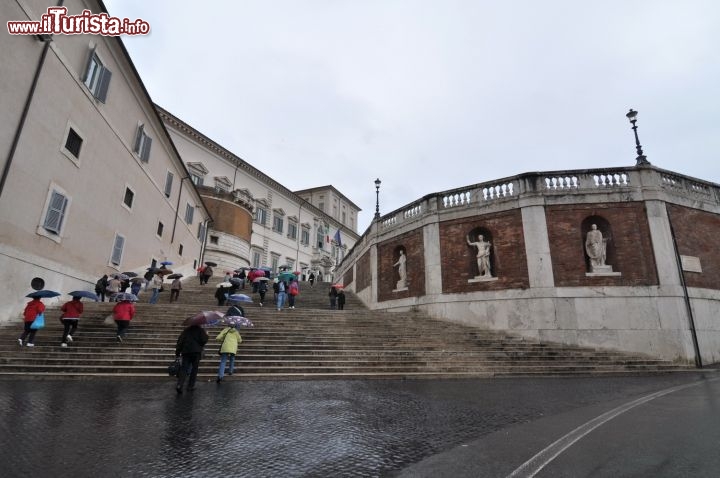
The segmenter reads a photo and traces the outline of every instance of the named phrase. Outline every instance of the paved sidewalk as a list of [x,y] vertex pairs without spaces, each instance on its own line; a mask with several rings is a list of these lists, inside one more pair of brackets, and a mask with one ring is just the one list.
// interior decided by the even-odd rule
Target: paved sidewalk
[[[123,477],[268,477],[483,476],[475,466],[492,460],[508,462],[497,470],[510,470],[533,455],[544,440],[534,441],[519,428],[548,421],[544,426],[566,434],[569,414],[577,413],[576,422],[596,412],[665,388],[704,379],[701,372],[644,377],[377,381],[313,381],[200,383],[196,391],[176,396],[172,383],[100,381],[2,381],[0,388],[0,477],[118,476]],[[498,446],[498,434],[513,432],[526,441],[529,449],[494,455],[491,450],[480,451],[472,445],[486,439],[488,446]],[[563,418],[557,423],[549,421],[554,415]],[[463,456],[465,449],[477,451]]]

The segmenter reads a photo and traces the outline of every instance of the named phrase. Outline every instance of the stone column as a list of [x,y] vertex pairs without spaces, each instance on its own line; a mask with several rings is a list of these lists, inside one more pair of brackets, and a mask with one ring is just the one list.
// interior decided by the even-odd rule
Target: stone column
[[425,295],[438,295],[442,294],[442,270],[440,248],[440,244],[439,223],[434,223],[428,224],[423,227],[423,235],[425,267]]
[[526,250],[530,288],[549,288],[554,287],[554,281],[547,226],[544,205],[531,205],[521,206],[525,246]]

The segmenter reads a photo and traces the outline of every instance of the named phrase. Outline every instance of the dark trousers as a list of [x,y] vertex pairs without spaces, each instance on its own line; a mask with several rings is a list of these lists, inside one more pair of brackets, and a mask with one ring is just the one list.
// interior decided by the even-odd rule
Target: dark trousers
[[295,305],[295,296],[291,294],[289,294],[288,297],[288,306],[290,307],[294,307]]
[[170,298],[170,302],[177,301],[179,297],[179,294],[180,290],[178,289],[171,289]]
[[343,310],[344,308],[344,302],[342,302],[338,301],[338,308],[339,310]]
[[20,337],[21,340],[25,340],[26,336],[27,338],[27,342],[25,343],[34,343],[35,333],[36,335],[37,330],[31,328],[33,321],[28,321],[30,322],[24,322],[24,328],[23,332]]
[[64,328],[62,339],[62,343],[67,343],[67,336],[75,334],[78,324],[78,319],[63,319],[62,321]]
[[103,290],[101,291],[96,289],[96,295],[99,297],[100,301],[104,302],[105,300],[105,291]]
[[182,354],[182,363],[178,375],[177,388],[182,389],[186,378],[189,374],[188,390],[193,389],[195,386],[201,357],[201,353],[189,353],[187,354]]
[[121,337],[125,336],[129,327],[130,321],[128,320],[114,320],[117,325],[117,336]]

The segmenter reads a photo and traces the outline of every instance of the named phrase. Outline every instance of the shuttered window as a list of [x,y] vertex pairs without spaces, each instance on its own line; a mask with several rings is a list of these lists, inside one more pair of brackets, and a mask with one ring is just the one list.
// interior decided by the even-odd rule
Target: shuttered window
[[112,74],[110,70],[107,69],[99,59],[94,48],[90,52],[85,72],[83,82],[87,87],[96,99],[105,104]]
[[112,252],[111,263],[114,265],[119,266],[121,262],[125,239],[122,235],[116,234]]
[[144,129],[144,125],[140,124],[138,127],[136,134],[135,142],[134,147],[134,151],[140,158],[144,162],[149,162],[150,151],[152,143],[152,138],[148,136]]
[[188,225],[190,225],[193,223],[194,209],[195,209],[192,205],[188,203],[186,206],[185,220]]
[[174,177],[173,173],[172,173],[168,171],[166,176],[165,191],[164,189],[165,196],[169,198],[171,195],[172,189],[172,185]]
[[56,191],[53,190],[43,226],[46,230],[54,234],[59,235],[62,228],[63,223],[68,200],[64,195]]

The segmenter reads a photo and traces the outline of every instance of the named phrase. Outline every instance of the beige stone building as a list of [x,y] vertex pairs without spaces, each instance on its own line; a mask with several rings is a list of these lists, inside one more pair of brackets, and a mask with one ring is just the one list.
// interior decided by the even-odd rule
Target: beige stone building
[[[330,281],[335,267],[358,239],[356,228],[359,208],[332,186],[296,192],[290,190],[159,106],[159,112],[190,173],[192,181],[198,188],[211,211],[214,220],[210,227],[204,258],[219,264],[218,270],[231,270],[241,267],[267,267],[276,272],[281,265],[308,275],[311,270]],[[328,210],[319,198],[328,196]]]
[[[3,33],[0,37],[0,170],[0,269],[3,273],[3,285],[0,289],[0,321],[17,320],[34,276],[44,279],[45,288],[64,293],[77,289],[92,290],[99,275],[126,271],[144,272],[146,267],[161,261],[172,261],[177,272],[192,274],[201,257],[205,226],[211,217],[163,124],[120,38],[93,35],[13,36]],[[57,2],[34,0],[0,2],[0,17],[6,20],[36,20]],[[102,2],[69,0],[64,3],[70,14],[80,14],[86,7],[97,13],[105,11]],[[67,294],[54,300],[70,300]]]

